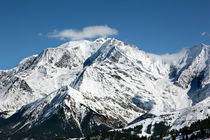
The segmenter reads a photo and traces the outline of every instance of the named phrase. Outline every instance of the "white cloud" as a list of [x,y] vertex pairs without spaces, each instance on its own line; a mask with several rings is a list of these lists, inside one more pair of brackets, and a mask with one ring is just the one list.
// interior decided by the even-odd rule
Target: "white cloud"
[[201,36],[205,36],[207,33],[206,32],[202,32],[201,35]]
[[119,32],[115,29],[109,27],[105,25],[103,26],[91,26],[85,27],[80,31],[73,29],[65,29],[61,31],[58,31],[56,30],[51,33],[48,34],[48,37],[58,38],[62,40],[68,39],[69,40],[78,40],[94,38],[98,37],[102,37],[112,35],[117,35],[118,33]]

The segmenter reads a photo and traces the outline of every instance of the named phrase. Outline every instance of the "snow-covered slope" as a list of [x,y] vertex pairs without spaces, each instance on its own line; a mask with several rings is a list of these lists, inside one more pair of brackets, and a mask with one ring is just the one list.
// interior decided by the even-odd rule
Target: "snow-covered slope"
[[19,109],[24,105],[32,102],[38,99],[46,96],[52,92],[52,91],[57,90],[62,86],[68,85],[74,80],[77,75],[83,68],[83,63],[87,57],[89,57],[101,44],[97,42],[83,41],[78,42],[72,42],[66,43],[62,45],[57,48],[50,48],[45,50],[39,55],[32,56],[21,61],[17,67],[11,70],[5,71],[1,71],[0,78],[0,111],[9,111],[10,115],[15,112]]
[[110,117],[104,116],[89,108],[81,93],[68,86],[64,86],[58,90],[49,94],[45,98],[39,99],[32,103],[28,104],[24,106],[18,111],[13,115],[6,120],[1,122],[7,125],[0,126],[0,136],[5,137],[9,137],[13,139],[21,139],[25,137],[35,137],[38,139],[51,139],[57,136],[64,137],[82,137],[91,133],[99,129],[103,129],[114,128],[125,125],[125,123]]
[[[153,132],[155,125],[155,124],[164,123],[164,125],[169,126],[170,130],[169,128],[170,131],[175,130],[179,130],[185,126],[190,127],[191,124],[200,120],[203,120],[209,117],[210,113],[210,97],[208,97],[208,98],[200,102],[194,106],[172,112],[166,112],[158,116],[152,115],[150,114],[149,116],[147,113],[143,119],[143,116],[131,122],[132,123],[123,129],[135,128],[137,126],[143,126],[142,129],[142,133],[139,134],[141,135],[145,135],[149,136],[155,132]],[[148,133],[149,124],[150,125],[151,125],[149,132],[151,133]]]
[[[68,42],[56,48],[49,48],[45,50],[40,54],[29,57],[20,62],[17,67],[6,71],[0,71],[0,115],[4,118],[8,118],[2,127],[10,126],[12,134],[24,131],[29,131],[36,127],[40,126],[55,116],[59,118],[58,112],[62,111],[62,117],[66,118],[67,122],[71,122],[66,126],[69,130],[72,124],[75,131],[72,128],[72,135],[77,137],[86,135],[94,130],[103,124],[103,128],[115,128],[124,126],[140,116],[146,113],[154,114],[156,117],[166,113],[177,114],[173,112],[185,112],[202,103],[208,103],[210,90],[210,68],[209,64],[210,47],[203,44],[182,51],[176,54],[159,56],[141,51],[136,47],[115,39],[109,38],[100,38],[94,41],[89,41],[85,40]],[[88,116],[89,119],[83,125],[82,120]],[[179,119],[180,115],[174,115],[174,118]],[[88,131],[84,133],[85,127],[88,126]],[[15,118],[15,122],[7,121]],[[91,124],[95,124],[93,129]]]

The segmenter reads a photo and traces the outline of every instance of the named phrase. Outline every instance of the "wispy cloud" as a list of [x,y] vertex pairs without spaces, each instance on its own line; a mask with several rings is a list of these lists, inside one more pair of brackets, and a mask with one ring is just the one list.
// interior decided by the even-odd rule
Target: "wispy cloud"
[[201,36],[205,36],[207,33],[206,32],[202,32],[201,35]]
[[40,32],[39,31],[38,36],[42,36],[44,35]]
[[54,38],[58,38],[62,40],[76,40],[89,39],[99,37],[101,37],[113,35],[117,35],[118,33],[119,32],[115,29],[108,27],[110,26],[105,25],[101,26],[92,26],[84,27],[81,31],[73,29],[65,29],[61,31],[54,30],[53,32],[47,34],[49,35],[46,36]]

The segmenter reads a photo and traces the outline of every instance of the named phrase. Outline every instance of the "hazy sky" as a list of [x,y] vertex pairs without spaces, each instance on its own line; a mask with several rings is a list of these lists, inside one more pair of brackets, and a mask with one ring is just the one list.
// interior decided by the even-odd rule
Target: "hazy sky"
[[69,40],[88,39],[92,40],[96,37],[109,35],[118,39],[137,46],[142,50],[156,54],[173,53],[177,52],[186,46],[188,48],[200,43],[210,44],[210,0],[0,0],[0,69],[8,69],[14,67],[24,58],[31,55],[40,53],[44,48],[55,47]]

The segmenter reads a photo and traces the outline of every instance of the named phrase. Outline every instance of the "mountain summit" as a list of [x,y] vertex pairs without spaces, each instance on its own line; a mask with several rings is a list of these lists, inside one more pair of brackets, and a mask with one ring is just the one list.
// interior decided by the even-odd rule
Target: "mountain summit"
[[[199,119],[206,119],[210,113],[210,97],[210,47],[203,44],[198,45],[192,48],[183,50],[177,54],[157,55],[144,52],[140,50],[136,47],[112,38],[100,38],[94,41],[85,40],[68,42],[56,48],[49,48],[45,50],[38,55],[34,55],[23,60],[13,69],[0,71],[0,136],[4,138],[24,138],[28,137],[35,138],[46,138],[68,137],[72,138],[79,137],[83,137],[100,130],[106,130],[125,127],[127,128],[136,126],[144,123],[145,121],[154,123],[163,120],[160,116],[164,114],[172,114],[173,119],[164,120],[174,129],[179,129],[190,124]],[[154,118],[137,119],[146,114],[151,114]],[[206,111],[200,112],[201,108]],[[180,121],[186,119],[184,123]]]

